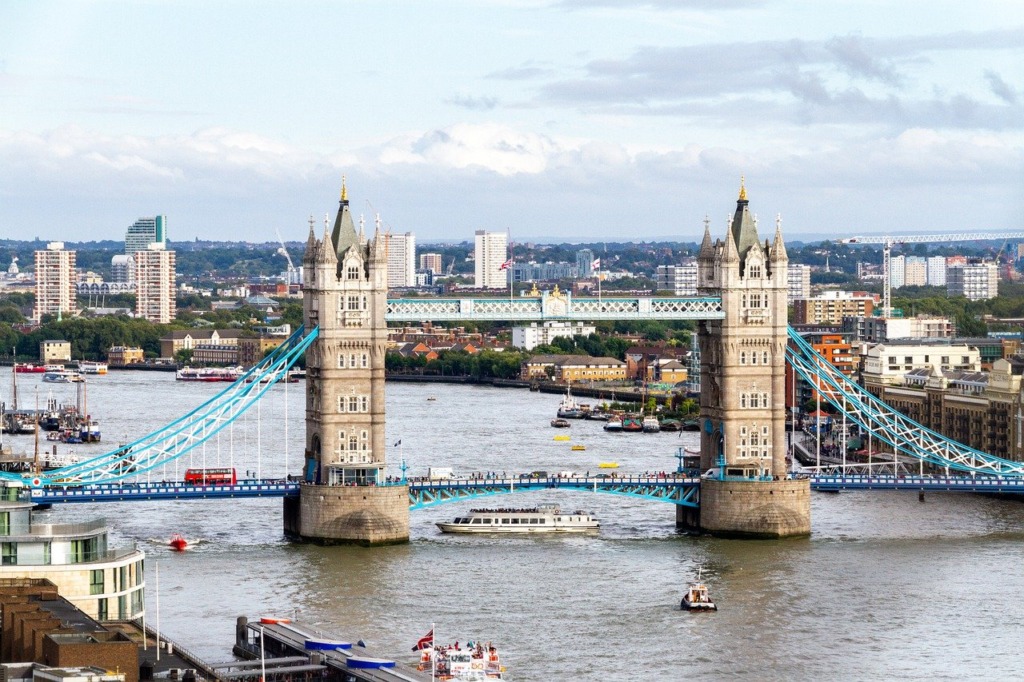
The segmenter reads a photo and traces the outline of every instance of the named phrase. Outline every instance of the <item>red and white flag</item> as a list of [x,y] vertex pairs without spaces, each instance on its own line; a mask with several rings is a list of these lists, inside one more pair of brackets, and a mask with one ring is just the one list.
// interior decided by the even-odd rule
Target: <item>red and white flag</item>
[[414,651],[430,648],[433,644],[433,638],[434,632],[433,627],[427,634],[419,639],[417,643],[412,649]]
[[601,260],[602,259],[598,258],[593,260],[591,266],[593,271],[594,270],[600,270]]
[[510,259],[500,265],[499,270],[505,270],[512,266],[514,260]]

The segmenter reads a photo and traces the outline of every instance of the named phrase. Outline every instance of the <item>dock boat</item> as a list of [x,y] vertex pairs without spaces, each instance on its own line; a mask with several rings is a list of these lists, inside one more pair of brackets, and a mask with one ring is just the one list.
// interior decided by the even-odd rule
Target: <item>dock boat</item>
[[621,417],[617,415],[611,415],[603,427],[604,431],[615,432],[621,432],[623,429],[623,422]]
[[571,426],[570,422],[564,418],[555,418],[550,421],[552,427],[559,428],[567,428]]
[[701,580],[699,570],[697,581],[690,584],[681,601],[680,608],[684,610],[699,611],[717,611],[717,606],[710,598],[707,586]]
[[43,365],[36,365],[32,363],[14,363],[14,373],[44,373],[47,368]]
[[597,531],[600,526],[599,520],[582,511],[563,514],[558,505],[549,504],[528,508],[474,509],[467,515],[455,518],[451,523],[437,522],[437,527],[444,533],[556,533]]
[[557,412],[557,417],[567,419],[581,419],[585,418],[585,413],[581,405],[578,404],[572,396],[569,386],[567,384],[566,394],[560,403]]
[[48,371],[43,374],[42,381],[49,383],[77,383],[85,380],[80,372],[67,370],[61,370],[59,371]]
[[655,433],[661,431],[661,426],[657,417],[649,415],[643,418],[642,423],[642,431],[646,433]]

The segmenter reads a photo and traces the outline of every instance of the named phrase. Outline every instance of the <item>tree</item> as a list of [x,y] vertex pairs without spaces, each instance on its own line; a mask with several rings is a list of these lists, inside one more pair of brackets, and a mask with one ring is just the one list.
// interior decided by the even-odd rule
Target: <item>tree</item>
[[185,365],[189,364],[191,361],[194,353],[193,349],[183,348],[178,350],[175,354],[175,361],[180,364]]

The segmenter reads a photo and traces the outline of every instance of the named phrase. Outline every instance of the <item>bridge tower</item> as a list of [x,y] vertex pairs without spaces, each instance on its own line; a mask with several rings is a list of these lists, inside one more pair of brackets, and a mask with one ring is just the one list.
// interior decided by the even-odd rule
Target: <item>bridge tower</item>
[[677,523],[714,534],[743,537],[780,537],[810,534],[810,497],[809,480],[787,480],[785,414],[785,353],[787,337],[788,258],[781,232],[781,218],[777,218],[774,240],[759,242],[756,219],[749,211],[745,187],[741,184],[737,206],[724,239],[712,243],[708,220],[698,258],[698,295],[721,296],[725,319],[701,321],[699,333],[701,360],[701,471],[715,468],[716,473],[701,482],[699,518],[690,517],[681,507],[677,513]]
[[312,217],[303,264],[304,321],[307,329],[319,327],[319,336],[307,352],[305,466],[299,499],[285,499],[285,534],[301,540],[327,544],[379,545],[406,542],[409,537],[408,489],[405,485],[383,485],[386,462],[385,422],[385,372],[387,272],[386,245],[378,223],[372,239],[367,239],[362,228],[356,232],[343,182],[338,212],[331,230],[326,216],[322,240],[315,237]]

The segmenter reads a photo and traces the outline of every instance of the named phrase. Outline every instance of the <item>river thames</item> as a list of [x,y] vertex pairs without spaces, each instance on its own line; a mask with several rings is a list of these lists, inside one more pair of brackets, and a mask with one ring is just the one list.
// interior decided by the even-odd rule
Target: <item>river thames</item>
[[[779,541],[737,541],[688,536],[675,531],[673,505],[610,495],[556,491],[527,493],[412,512],[410,544],[385,548],[326,548],[289,543],[283,537],[280,499],[69,505],[37,514],[37,523],[107,518],[115,545],[136,542],[145,550],[148,623],[156,623],[156,564],[160,572],[160,626],[167,635],[210,661],[229,660],[236,616],[287,615],[326,634],[366,640],[375,650],[412,662],[411,646],[436,623],[437,641],[481,639],[498,645],[510,680],[674,680],[690,677],[749,679],[1010,679],[1022,675],[1024,503],[963,494],[931,494],[921,503],[913,492],[813,493],[811,537]],[[620,474],[673,470],[678,446],[696,446],[697,434],[605,434],[599,422],[576,422],[566,431],[549,427],[560,396],[474,386],[389,383],[387,388],[388,444],[389,473],[396,476],[403,456],[410,475],[424,475],[428,466],[451,466],[456,472],[597,471],[599,462],[618,461]],[[72,446],[79,455],[98,454],[143,435],[191,409],[226,385],[175,382],[171,373],[113,372],[88,382],[88,409],[101,423],[104,443]],[[192,455],[192,466],[232,465],[270,477],[300,472],[304,426],[303,383],[273,387],[259,410]],[[530,506],[547,501],[592,512],[602,520],[600,534],[581,537],[442,536],[433,523],[479,506]],[[681,613],[678,601],[700,567],[720,610],[709,614]],[[50,387],[34,377],[18,381],[22,404],[30,404],[37,392],[42,404]],[[187,552],[174,553],[164,545],[174,531],[194,541]],[[15,450],[31,450],[32,438],[12,438]],[[68,400],[75,389],[59,386],[54,395]],[[571,442],[553,441],[555,433],[572,435]],[[174,477],[173,467],[153,478]]]

